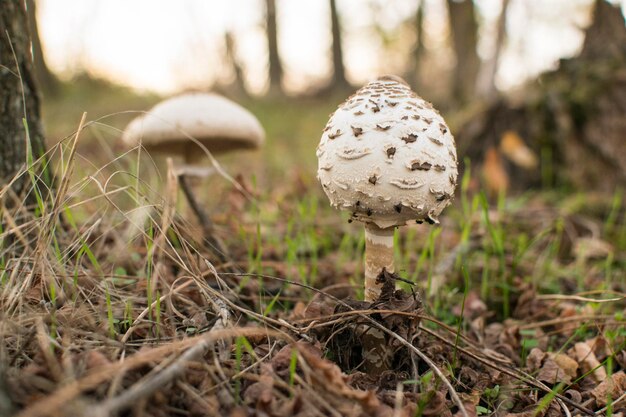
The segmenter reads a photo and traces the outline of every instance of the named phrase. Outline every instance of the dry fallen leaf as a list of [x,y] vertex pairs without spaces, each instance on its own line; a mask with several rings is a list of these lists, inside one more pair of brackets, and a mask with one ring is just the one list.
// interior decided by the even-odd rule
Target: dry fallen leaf
[[558,364],[554,358],[548,357],[544,362],[537,375],[536,378],[541,381],[550,384],[556,384],[562,382],[568,384],[572,381],[572,377],[569,372],[564,369]]
[[496,196],[508,189],[509,185],[509,177],[503,165],[499,152],[494,147],[490,147],[486,152],[482,168],[482,175],[487,189],[490,195]]
[[586,374],[592,371],[591,376],[598,383],[606,380],[607,376],[606,371],[596,357],[596,355],[588,344],[583,342],[575,343],[574,352],[576,359],[580,365],[584,374]]
[[617,399],[618,397],[626,392],[626,375],[624,371],[620,371],[605,380],[592,390],[592,394],[595,399],[597,404],[602,407],[606,406],[608,404],[609,396],[612,401]]
[[534,151],[528,147],[524,141],[516,131],[507,130],[502,135],[500,143],[500,150],[504,156],[516,165],[524,169],[529,170],[536,169],[538,165],[538,159]]
[[573,250],[573,253],[576,259],[580,262],[585,262],[592,259],[603,259],[610,255],[614,250],[612,245],[605,241],[598,238],[590,237],[581,237],[576,240]]

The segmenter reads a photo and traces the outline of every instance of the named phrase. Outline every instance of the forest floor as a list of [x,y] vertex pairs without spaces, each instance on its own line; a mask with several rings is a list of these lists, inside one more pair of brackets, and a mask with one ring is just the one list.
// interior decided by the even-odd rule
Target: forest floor
[[[214,237],[224,245],[221,253],[206,240],[161,160],[149,158],[138,149],[126,150],[119,141],[119,132],[135,114],[124,110],[145,110],[159,98],[139,95],[104,85],[86,90],[75,82],[61,99],[44,102],[44,116],[59,186],[31,215],[22,208],[4,211],[0,265],[0,409],[18,416],[388,416],[626,416],[626,203],[622,189],[608,195],[567,190],[535,190],[512,196],[488,197],[467,168],[453,205],[444,212],[441,226],[412,225],[396,231],[396,275],[383,275],[387,288],[378,303],[362,303],[363,227],[331,208],[316,181],[315,148],[328,115],[343,98],[244,102],[266,127],[267,141],[262,150],[217,157],[230,176],[217,175],[194,186],[215,224]],[[367,333],[379,334],[385,355],[384,369],[371,369],[364,355],[363,342]],[[79,135],[73,134],[84,110],[89,121]]]

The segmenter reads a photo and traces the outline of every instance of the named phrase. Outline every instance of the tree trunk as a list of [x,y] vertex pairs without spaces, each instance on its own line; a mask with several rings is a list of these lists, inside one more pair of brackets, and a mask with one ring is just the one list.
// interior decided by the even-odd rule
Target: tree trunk
[[[45,145],[42,125],[40,119],[40,105],[37,87],[34,80],[26,9],[23,1],[4,1],[0,11],[0,72],[0,190],[22,169],[27,165],[29,150],[32,149],[32,160],[35,161],[45,153]],[[12,190],[18,195],[23,195],[25,191],[31,187],[31,179],[26,175],[22,175],[13,185]],[[46,172],[37,172],[36,177],[44,180],[48,177]],[[29,192],[26,204],[34,201],[34,192]],[[28,133],[25,128],[23,119],[27,119]],[[43,194],[44,187],[40,187]]]
[[413,21],[413,24],[416,36],[415,42],[411,52],[409,66],[406,78],[408,83],[415,91],[419,91],[420,69],[420,65],[424,52],[424,30],[423,26],[424,14],[424,2],[419,0]]
[[59,87],[58,81],[54,74],[49,70],[43,53],[39,34],[36,13],[36,0],[27,0],[27,9],[28,23],[30,31],[32,44],[32,51],[34,66],[35,77],[44,95],[47,94],[52,96],[58,93]]
[[454,53],[456,60],[456,66],[454,70],[453,81],[453,97],[458,104],[464,104],[468,102],[474,93],[480,62],[477,52],[478,25],[475,16],[475,10],[473,1],[469,0],[447,0],[449,16],[449,22]]
[[333,71],[331,84],[331,88],[343,90],[349,88],[349,84],[346,78],[343,58],[342,41],[341,25],[336,5],[336,0],[329,0],[331,19],[332,41],[332,57]]
[[269,68],[269,95],[282,95],[283,93],[282,87],[283,69],[278,48],[277,33],[277,24],[275,0],[265,0],[266,6],[266,29],[268,44]]
[[249,97],[249,94],[246,85],[242,68],[236,56],[236,48],[234,38],[231,32],[227,31],[224,36],[226,53],[226,58],[233,70],[235,78],[232,87],[233,92],[236,96],[243,97]]

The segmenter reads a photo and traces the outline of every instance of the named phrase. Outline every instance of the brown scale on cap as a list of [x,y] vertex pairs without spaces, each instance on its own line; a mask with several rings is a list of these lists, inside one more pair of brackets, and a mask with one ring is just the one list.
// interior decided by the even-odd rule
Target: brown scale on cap
[[373,104],[372,111],[372,112],[376,113],[380,111],[380,107],[379,107],[378,103],[370,99],[369,102]]
[[439,146],[443,146],[443,142],[440,140],[431,136],[428,136],[429,140]]
[[363,128],[359,127],[357,127],[351,126],[351,128],[355,137],[359,137],[363,132]]
[[401,138],[406,144],[416,142],[418,136],[416,135],[418,134],[411,133],[406,136]]
[[432,166],[432,164],[428,162],[423,162],[415,161],[411,163],[411,165],[410,170],[413,171],[417,170],[426,171],[430,170]]
[[335,133],[328,134],[328,138],[330,139],[334,139],[342,135],[344,133],[339,129],[337,129]]

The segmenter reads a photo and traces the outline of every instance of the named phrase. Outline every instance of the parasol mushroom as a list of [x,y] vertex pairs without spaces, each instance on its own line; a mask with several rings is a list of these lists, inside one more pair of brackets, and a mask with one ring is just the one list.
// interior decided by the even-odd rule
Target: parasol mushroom
[[384,270],[394,272],[393,236],[395,228],[411,222],[438,224],[438,217],[444,208],[450,204],[457,182],[457,159],[454,139],[442,116],[427,102],[414,93],[401,78],[394,76],[383,76],[365,85],[338,107],[325,127],[317,152],[319,160],[318,178],[333,207],[351,212],[351,220],[364,223],[366,240],[365,257],[365,301],[375,301],[381,293],[380,284],[376,282],[378,275]]

